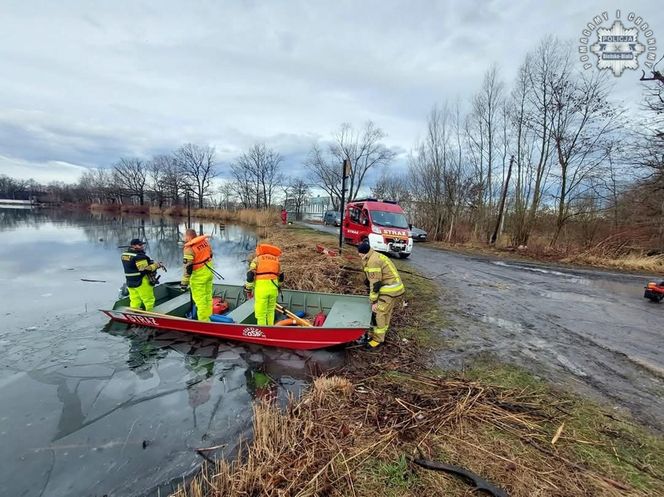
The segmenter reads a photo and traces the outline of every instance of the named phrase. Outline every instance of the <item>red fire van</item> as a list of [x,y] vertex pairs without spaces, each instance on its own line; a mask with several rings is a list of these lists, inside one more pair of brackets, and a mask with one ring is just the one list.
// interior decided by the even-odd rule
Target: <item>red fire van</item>
[[348,243],[356,245],[367,239],[374,250],[395,255],[406,259],[412,252],[413,242],[408,222],[402,208],[395,202],[366,198],[352,201],[346,206],[342,226],[344,240]]

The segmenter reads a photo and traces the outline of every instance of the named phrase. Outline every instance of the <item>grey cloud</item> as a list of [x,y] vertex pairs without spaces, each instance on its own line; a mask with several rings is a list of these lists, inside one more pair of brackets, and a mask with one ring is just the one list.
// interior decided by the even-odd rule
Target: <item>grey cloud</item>
[[[215,145],[225,176],[230,161],[254,142],[265,142],[279,150],[290,173],[306,174],[301,165],[313,141],[328,139],[342,121],[360,124],[371,118],[388,133],[387,144],[401,150],[398,168],[403,169],[408,151],[422,132],[427,113],[434,102],[468,100],[481,81],[482,73],[495,62],[509,84],[524,56],[547,33],[574,40],[591,16],[608,8],[604,0],[580,3],[491,1],[369,1],[215,2],[185,3],[173,0],[156,3],[123,1],[96,3],[69,0],[61,2],[42,2],[38,10],[31,2],[5,2],[0,26],[0,154],[30,163],[60,161],[87,166],[107,167],[124,154],[144,156],[174,149],[186,141]],[[654,0],[637,0],[629,6],[643,15],[659,34],[664,33],[664,12]],[[628,73],[617,81],[616,95],[634,108],[641,97],[636,74]]]

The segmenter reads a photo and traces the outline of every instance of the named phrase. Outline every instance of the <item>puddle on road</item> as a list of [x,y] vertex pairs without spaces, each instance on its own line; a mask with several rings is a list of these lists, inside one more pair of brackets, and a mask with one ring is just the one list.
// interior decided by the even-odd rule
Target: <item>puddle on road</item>
[[487,324],[492,324],[514,333],[520,333],[524,331],[524,327],[519,323],[500,318],[493,316],[483,315],[479,317],[481,321]]
[[579,276],[575,274],[563,272],[551,269],[507,263],[503,261],[491,261],[492,264],[499,266],[520,270],[549,275],[565,278],[568,282],[581,285],[591,285],[591,280]]
[[578,303],[600,303],[604,302],[601,299],[578,293],[572,292],[543,291],[542,292],[538,292],[541,296],[555,300],[562,301],[568,301]]

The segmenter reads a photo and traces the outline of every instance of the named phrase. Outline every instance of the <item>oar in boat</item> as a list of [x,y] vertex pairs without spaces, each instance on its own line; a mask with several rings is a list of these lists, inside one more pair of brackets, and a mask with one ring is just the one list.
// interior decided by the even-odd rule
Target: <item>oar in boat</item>
[[173,319],[177,320],[181,320],[190,321],[190,319],[185,318],[168,314],[160,313],[151,311],[147,311],[142,309],[137,309],[126,307],[124,308],[120,308],[120,313],[123,309],[129,312],[136,313],[148,316],[152,316],[156,317]]
[[299,317],[295,314],[278,303],[275,308],[281,313],[294,320],[298,325],[308,327],[314,326],[308,321],[304,319]]
[[205,262],[205,266],[211,271],[213,275],[221,279],[221,280],[225,280],[225,278],[217,271],[209,265],[206,263]]

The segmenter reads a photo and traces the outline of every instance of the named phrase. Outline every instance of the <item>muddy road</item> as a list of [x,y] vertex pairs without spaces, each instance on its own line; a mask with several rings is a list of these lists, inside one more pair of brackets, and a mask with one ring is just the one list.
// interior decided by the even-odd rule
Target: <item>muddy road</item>
[[[617,410],[626,411],[642,422],[658,430],[664,430],[664,305],[643,300],[643,287],[649,277],[590,270],[565,268],[461,254],[431,249],[417,243],[409,262],[424,274],[432,276],[441,287],[441,304],[448,312],[450,326],[441,331],[450,347],[439,354],[440,366],[459,368],[479,355],[488,354],[502,361],[519,365],[563,389],[577,392],[608,404]],[[338,233],[338,229],[324,227],[325,231]]]
[[465,360],[481,353],[490,353],[507,362],[518,364],[558,385],[609,403],[617,409],[629,411],[635,418],[659,430],[664,429],[664,307],[641,298],[647,277],[555,267],[470,256],[418,247],[411,257],[411,263],[425,274],[433,275],[444,290],[442,305],[454,311],[450,313],[452,324],[444,333],[454,346],[442,354],[439,361],[458,366]]

